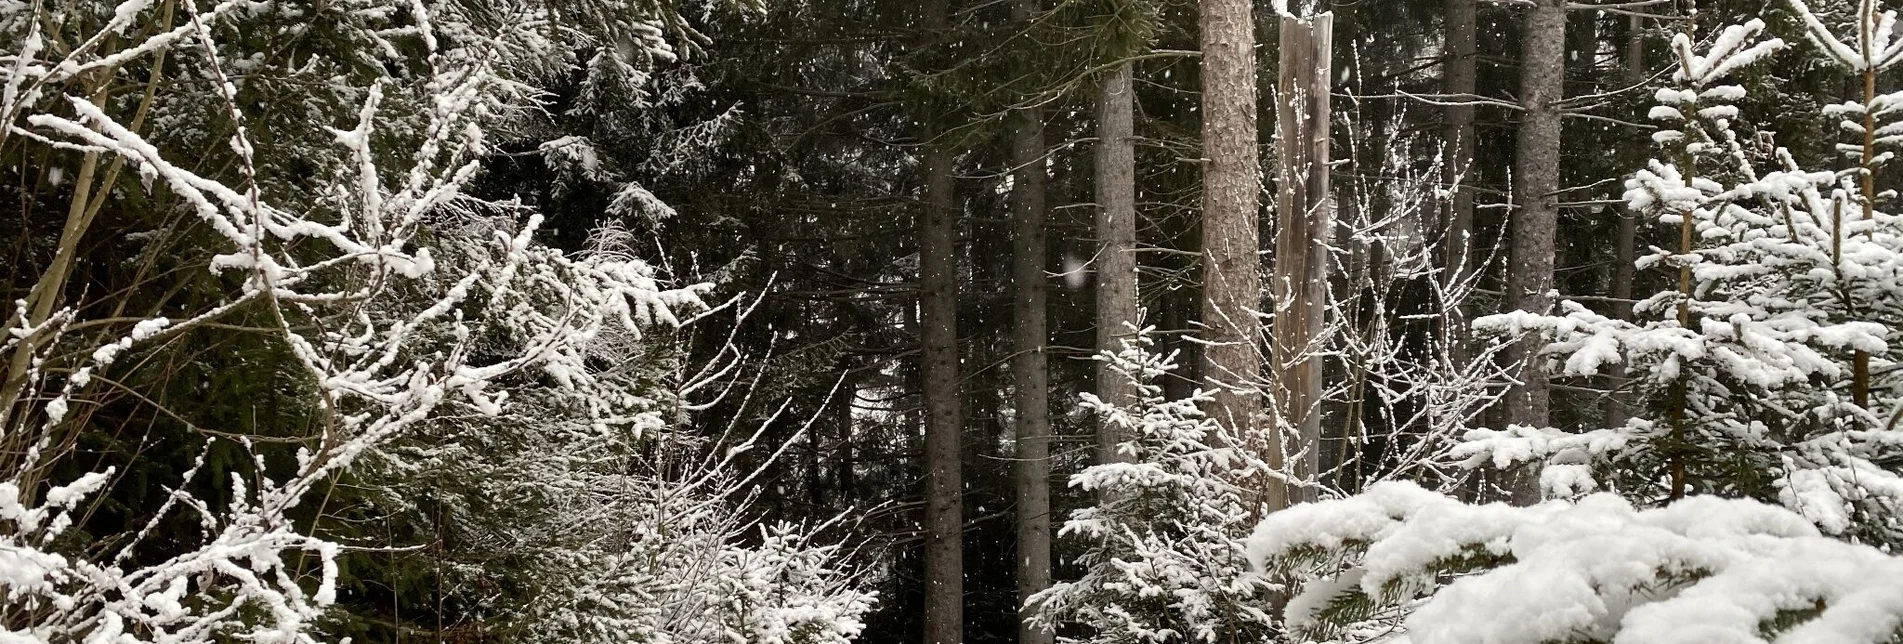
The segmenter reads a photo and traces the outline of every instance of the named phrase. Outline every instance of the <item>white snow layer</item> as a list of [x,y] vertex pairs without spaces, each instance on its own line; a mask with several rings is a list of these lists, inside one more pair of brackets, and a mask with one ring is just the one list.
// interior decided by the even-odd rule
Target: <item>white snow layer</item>
[[1823,537],[1809,519],[1784,508],[1753,501],[1694,496],[1661,508],[1641,510],[1614,494],[1592,494],[1575,502],[1551,501],[1536,506],[1470,505],[1406,482],[1384,482],[1355,497],[1309,504],[1274,513],[1261,522],[1248,542],[1248,556],[1257,570],[1275,569],[1276,561],[1316,550],[1341,551],[1288,605],[1289,626],[1299,630],[1312,625],[1315,612],[1339,595],[1357,590],[1381,604],[1413,608],[1403,621],[1409,641],[1425,644],[1497,644],[1592,640],[1628,644],[1675,642],[1811,644],[1874,644],[1891,641],[1903,626],[1903,560],[1872,548]]

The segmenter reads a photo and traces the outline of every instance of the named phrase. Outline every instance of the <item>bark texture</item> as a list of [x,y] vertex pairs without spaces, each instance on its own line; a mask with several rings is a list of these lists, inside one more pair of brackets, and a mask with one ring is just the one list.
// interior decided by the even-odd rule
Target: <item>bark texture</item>
[[1201,312],[1204,339],[1202,379],[1205,387],[1215,392],[1209,415],[1251,442],[1275,439],[1256,436],[1260,413],[1261,323],[1254,312],[1260,308],[1259,241],[1258,235],[1260,167],[1257,152],[1255,54],[1250,0],[1200,0],[1203,169],[1202,257],[1203,293]]
[[[921,139],[925,148],[923,159],[923,210],[919,219],[919,317],[921,342],[925,477],[925,644],[961,644],[963,623],[962,508],[961,458],[963,426],[956,324],[957,304],[957,269],[955,255],[957,209],[953,189],[953,153],[939,140],[941,115],[927,113]],[[924,6],[924,26],[928,45],[947,26],[947,0],[929,0]]]
[[[1131,325],[1138,325],[1136,237],[1133,68],[1125,61],[1104,79],[1099,97],[1098,140],[1095,163],[1095,190],[1098,207],[1095,225],[1098,242],[1096,257],[1096,342],[1098,351],[1119,351],[1122,340],[1131,337]],[[1136,401],[1135,385],[1111,371],[1107,363],[1099,363],[1096,372],[1098,397],[1108,403],[1126,407]],[[1106,463],[1127,460],[1117,452],[1118,444],[1129,439],[1121,428],[1105,423],[1100,425],[1097,437],[1098,462]]]
[[[1561,114],[1557,104],[1563,94],[1566,0],[1535,0],[1524,16],[1521,91],[1522,108],[1515,167],[1515,209],[1512,214],[1511,263],[1507,281],[1507,307],[1523,311],[1544,312],[1551,306],[1550,291],[1554,282],[1554,243],[1558,217],[1557,197],[1560,175]],[[1507,422],[1537,427],[1548,426],[1550,389],[1547,377],[1535,356],[1542,342],[1530,336],[1510,349],[1508,358],[1519,364],[1518,383],[1509,390],[1506,400]]]
[[[1277,220],[1272,288],[1276,308],[1272,330],[1277,422],[1271,436],[1292,431],[1291,445],[1272,442],[1265,446],[1271,465],[1281,465],[1285,453],[1302,453],[1301,461],[1289,464],[1288,471],[1299,480],[1308,480],[1316,474],[1321,435],[1322,369],[1321,343],[1328,304],[1329,231],[1334,221],[1330,196],[1330,103],[1332,14],[1305,19],[1283,16],[1279,31],[1280,70],[1277,96]],[[1302,491],[1271,482],[1264,496],[1269,511],[1285,508],[1291,502],[1305,500]]]

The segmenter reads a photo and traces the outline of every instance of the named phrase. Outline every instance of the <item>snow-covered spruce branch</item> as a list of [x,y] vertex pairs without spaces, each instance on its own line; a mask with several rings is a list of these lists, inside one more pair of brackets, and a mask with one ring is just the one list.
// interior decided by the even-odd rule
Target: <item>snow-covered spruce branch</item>
[[1903,572],[1903,560],[1878,550],[1822,536],[1807,518],[1780,507],[1747,500],[1691,497],[1661,508],[1640,509],[1610,492],[1529,507],[1465,504],[1406,482],[1383,482],[1356,497],[1298,506],[1267,517],[1248,540],[1249,558],[1257,569],[1298,589],[1286,607],[1286,623],[1303,641],[1490,642],[1525,644],[1568,641],[1625,643],[1696,641],[1880,644],[1903,636],[1903,590],[1890,580]]

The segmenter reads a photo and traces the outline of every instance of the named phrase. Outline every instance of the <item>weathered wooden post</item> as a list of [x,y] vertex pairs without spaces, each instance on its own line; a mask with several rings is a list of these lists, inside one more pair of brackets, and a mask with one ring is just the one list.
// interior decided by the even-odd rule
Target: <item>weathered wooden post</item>
[[[1289,471],[1300,481],[1316,476],[1321,433],[1321,343],[1328,300],[1329,234],[1334,214],[1330,196],[1330,106],[1332,13],[1324,13],[1305,19],[1283,14],[1280,24],[1280,55],[1277,106],[1277,218],[1272,291],[1274,314],[1271,331],[1274,383],[1273,401],[1280,445],[1270,445],[1266,455],[1273,465],[1283,465],[1284,454],[1292,450],[1302,455]],[[1304,494],[1292,489],[1282,494],[1268,493],[1271,512],[1293,502],[1312,499],[1312,490]]]

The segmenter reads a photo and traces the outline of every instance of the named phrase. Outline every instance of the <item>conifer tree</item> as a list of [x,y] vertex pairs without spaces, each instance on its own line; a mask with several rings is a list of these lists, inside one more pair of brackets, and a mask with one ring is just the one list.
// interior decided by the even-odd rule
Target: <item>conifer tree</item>
[[1201,410],[1211,397],[1200,392],[1188,399],[1169,401],[1156,381],[1176,370],[1175,356],[1154,353],[1151,328],[1137,330],[1119,352],[1100,355],[1112,372],[1134,386],[1138,401],[1134,406],[1113,406],[1092,394],[1083,394],[1083,406],[1132,438],[1119,445],[1120,459],[1095,465],[1072,477],[1071,486],[1099,495],[1097,503],[1074,512],[1059,534],[1082,542],[1084,551],[1077,561],[1085,570],[1079,579],[1059,583],[1036,598],[1037,620],[1055,627],[1080,626],[1089,634],[1078,641],[1101,643],[1229,642],[1267,637],[1273,622],[1266,611],[1269,585],[1248,571],[1242,548],[1256,491],[1248,489],[1267,467],[1244,448],[1234,432]]
[[[1647,502],[1708,493],[1778,502],[1816,522],[1826,532],[1873,543],[1895,544],[1903,534],[1897,518],[1903,495],[1889,399],[1859,405],[1857,391],[1868,385],[1857,365],[1869,360],[1889,365],[1898,318],[1888,303],[1897,301],[1892,280],[1903,244],[1890,215],[1861,200],[1863,165],[1848,173],[1804,169],[1786,149],[1755,149],[1737,129],[1743,87],[1724,83],[1726,75],[1784,46],[1778,39],[1758,40],[1765,25],[1757,21],[1723,30],[1702,54],[1684,34],[1672,41],[1679,66],[1649,115],[1664,127],[1653,135],[1666,153],[1628,180],[1627,198],[1633,210],[1650,214],[1676,234],[1677,244],[1640,259],[1640,268],[1663,268],[1676,277],[1676,285],[1635,305],[1635,322],[1608,318],[1569,301],[1556,316],[1504,315],[1480,321],[1484,327],[1539,330],[1552,340],[1548,350],[1569,374],[1590,375],[1613,363],[1625,363],[1644,411],[1619,427],[1576,434],[1527,427],[1475,432],[1460,452],[1500,464],[1531,458],[1544,460],[1546,490],[1562,496],[1606,486]],[[1864,48],[1836,45],[1825,49],[1854,69],[1884,59],[1855,52],[1892,52],[1903,48],[1881,39]],[[1888,16],[1864,5],[1862,33],[1883,39]],[[1846,118],[1846,130],[1876,132],[1870,139],[1884,146],[1882,107],[1871,111],[1876,127]],[[1831,107],[1821,118],[1863,117],[1861,105]],[[1814,38],[1830,38],[1820,24],[1813,24]]]

